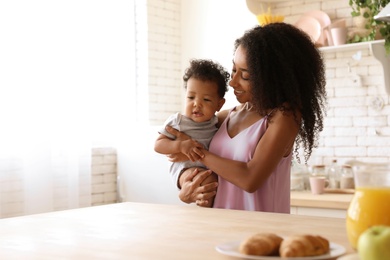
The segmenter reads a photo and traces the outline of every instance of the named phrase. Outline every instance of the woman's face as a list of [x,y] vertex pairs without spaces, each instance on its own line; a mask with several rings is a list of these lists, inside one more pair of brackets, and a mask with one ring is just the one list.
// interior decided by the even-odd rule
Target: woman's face
[[240,45],[236,50],[234,56],[233,63],[233,67],[229,84],[234,90],[234,94],[236,95],[237,100],[241,103],[250,102],[252,98],[250,91],[250,84],[249,79],[250,75],[249,75],[247,66],[246,57],[246,53]]

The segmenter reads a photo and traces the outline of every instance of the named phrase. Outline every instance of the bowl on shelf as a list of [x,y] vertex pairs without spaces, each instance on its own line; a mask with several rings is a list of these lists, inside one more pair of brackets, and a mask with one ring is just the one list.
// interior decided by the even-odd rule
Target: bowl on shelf
[[321,33],[319,38],[316,43],[319,45],[324,46],[326,45],[327,38],[327,34],[324,32],[325,28],[331,24],[331,20],[329,16],[326,12],[319,10],[314,10],[304,13],[305,16],[309,16],[314,18],[320,23],[321,27]]
[[316,46],[320,47],[327,46],[331,40],[329,36],[328,29],[331,25],[331,20],[328,14],[320,10],[312,10],[307,12],[306,12],[299,18],[295,24],[295,26],[306,32],[312,39]]
[[260,26],[263,26],[268,24],[273,23],[283,22],[284,20],[284,16],[280,15],[275,15],[268,12],[269,13],[263,13],[256,16],[257,19]]
[[313,42],[313,43],[317,44],[319,39],[320,39],[321,33],[322,30],[321,25],[318,20],[313,17],[304,15],[303,17],[302,15],[294,25],[298,28],[305,32],[305,33],[309,35],[309,36]]

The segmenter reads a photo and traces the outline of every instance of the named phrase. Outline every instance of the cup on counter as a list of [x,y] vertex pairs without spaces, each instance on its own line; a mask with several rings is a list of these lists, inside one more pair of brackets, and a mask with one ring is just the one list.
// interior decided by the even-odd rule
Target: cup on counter
[[309,178],[310,184],[310,186],[312,194],[320,194],[324,193],[325,189],[329,184],[328,180],[324,177],[320,177],[312,176]]

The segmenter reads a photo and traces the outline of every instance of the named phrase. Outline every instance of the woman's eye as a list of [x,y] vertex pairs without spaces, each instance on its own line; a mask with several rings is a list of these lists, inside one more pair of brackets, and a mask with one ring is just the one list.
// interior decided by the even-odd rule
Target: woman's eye
[[247,75],[242,74],[241,77],[243,80],[249,80],[249,76]]
[[249,80],[250,76],[248,72],[244,71],[242,71],[241,74],[241,78],[244,80]]
[[[249,76],[247,72],[242,72],[241,70],[240,75],[240,77],[244,80],[249,80]],[[236,69],[232,69],[231,75],[231,79],[233,79],[237,72],[237,70]]]

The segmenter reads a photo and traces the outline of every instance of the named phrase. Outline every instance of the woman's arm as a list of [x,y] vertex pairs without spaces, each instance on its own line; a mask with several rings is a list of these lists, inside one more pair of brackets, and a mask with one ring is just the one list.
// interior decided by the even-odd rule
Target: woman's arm
[[203,151],[205,155],[201,160],[207,167],[225,179],[248,192],[253,192],[257,190],[271,174],[281,159],[289,154],[292,150],[294,142],[299,130],[299,126],[296,121],[292,113],[283,112],[278,110],[273,116],[272,120],[269,124],[267,129],[257,145],[255,151],[253,158],[248,162],[243,162],[226,159],[204,150]]

